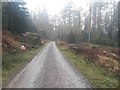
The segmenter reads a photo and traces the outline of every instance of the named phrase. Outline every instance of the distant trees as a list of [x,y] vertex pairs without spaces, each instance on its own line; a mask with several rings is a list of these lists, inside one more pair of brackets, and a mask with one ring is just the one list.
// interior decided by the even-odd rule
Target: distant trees
[[2,21],[3,29],[9,30],[10,31],[14,33],[20,33],[28,31],[33,32],[38,32],[39,35],[45,38],[56,40],[58,39],[66,41],[70,43],[78,43],[82,41],[83,42],[88,42],[98,44],[113,46],[118,46],[118,37],[119,37],[118,33],[119,29],[119,25],[118,25],[120,21],[119,18],[120,14],[119,16],[119,3],[116,2],[116,0],[105,0],[102,2],[98,0],[96,0],[92,2],[89,2],[88,8],[84,9],[81,7],[75,8],[75,6],[73,2],[69,1],[67,5],[64,7],[59,15],[51,16],[50,17],[45,7],[44,10],[40,10],[40,8],[34,12],[31,13],[31,17],[30,15],[27,9],[27,8],[24,7],[25,3],[23,2],[9,2],[3,3],[2,8]]
[[29,17],[29,13],[27,8],[23,5],[25,5],[25,2],[3,2],[2,5],[2,29],[5,30],[12,31],[10,32],[20,34],[27,31],[34,31],[35,29],[35,27],[34,27],[32,22]]
[[62,11],[61,16],[59,16],[57,17],[61,19],[58,21],[57,29],[55,31],[57,34],[56,38],[58,36],[59,39],[64,40],[71,43],[78,43],[82,41],[87,42],[88,42],[105,45],[116,46],[117,48],[118,44],[118,7],[119,7],[116,1],[115,0],[111,1],[106,0],[102,2],[98,0],[97,0],[93,2],[90,2],[88,10],[84,10],[81,8],[78,9],[74,8],[74,4],[71,2],[68,3]]
[[[80,35],[79,34],[81,30],[82,27],[81,22],[82,22],[81,19],[81,14],[80,12],[82,11],[78,10],[75,10],[74,8],[74,4],[71,2],[69,2],[63,9],[61,13],[61,16],[58,16],[57,21],[56,19],[57,23],[55,32],[56,36],[57,34],[56,39],[60,38],[59,39],[67,41],[71,43],[74,42],[74,43],[78,41],[79,41],[80,38],[79,37]],[[56,18],[55,16],[54,18]]]
[[96,33],[97,34],[93,36],[92,41],[95,43],[106,45],[117,46],[118,44],[117,45],[118,40],[117,35],[118,37],[117,33],[118,35],[117,19],[118,15],[117,17],[117,3],[115,1],[111,1],[107,2],[94,2],[93,7],[96,7],[91,10],[94,11],[96,10],[96,13],[93,13],[92,17],[93,16],[97,18],[92,18],[93,25],[92,26],[92,31],[93,29]]
[[120,0],[118,3],[118,44],[120,48]]
[[31,17],[34,24],[36,28],[39,35],[45,38],[51,39],[51,32],[50,23],[48,22],[50,22],[48,13],[45,7],[44,10],[40,10],[40,8],[39,8],[35,11],[37,12],[32,12],[32,16]]

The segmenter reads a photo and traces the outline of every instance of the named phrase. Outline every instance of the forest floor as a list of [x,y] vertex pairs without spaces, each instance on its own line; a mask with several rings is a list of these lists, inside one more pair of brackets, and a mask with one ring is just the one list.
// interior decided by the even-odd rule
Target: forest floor
[[57,44],[63,54],[68,58],[69,58],[70,62],[72,62],[77,69],[81,72],[90,80],[93,85],[93,87],[102,88],[113,88],[118,87],[118,83],[119,69],[118,63],[120,59],[118,58],[120,58],[118,54],[118,49],[116,48],[104,46],[96,45],[85,43],[81,43],[77,45],[73,44],[69,44],[62,41],[58,42],[57,43]]
[[28,48],[24,51],[20,51],[22,50],[20,48],[23,43],[27,45],[28,47],[28,44],[24,42],[19,42],[18,37],[14,36],[8,31],[5,31],[5,29],[2,33],[2,47],[0,48],[0,52],[2,55],[2,74],[0,80],[1,78],[2,84],[3,87],[7,85],[12,78],[20,71],[24,68],[26,64],[30,62],[35,55],[45,46],[43,45],[38,48]]

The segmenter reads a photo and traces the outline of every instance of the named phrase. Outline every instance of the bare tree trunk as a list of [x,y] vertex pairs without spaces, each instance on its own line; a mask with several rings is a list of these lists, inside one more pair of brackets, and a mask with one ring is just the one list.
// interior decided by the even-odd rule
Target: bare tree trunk
[[88,37],[88,41],[90,44],[91,40],[91,8],[92,0],[90,2],[90,17],[89,26]]

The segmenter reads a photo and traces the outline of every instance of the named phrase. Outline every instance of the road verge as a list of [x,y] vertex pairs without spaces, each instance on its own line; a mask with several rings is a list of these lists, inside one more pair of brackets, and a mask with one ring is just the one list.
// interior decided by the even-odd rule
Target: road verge
[[[40,50],[43,50],[41,49],[45,46],[42,46],[36,49],[35,48],[27,51],[25,52],[19,52],[15,54],[6,53],[2,58],[2,60],[7,61],[7,63],[5,63],[2,67],[2,87],[4,87],[13,79],[15,75],[21,71],[31,60],[35,57]],[[2,63],[4,63],[3,61]]]
[[57,42],[57,46],[59,49],[68,59],[76,68],[79,72],[86,76],[87,79],[90,80],[91,83],[93,87],[98,88],[117,88],[118,86],[118,76],[115,76],[117,75],[109,71],[105,70],[102,68],[97,66],[93,63],[89,62],[89,63],[85,61],[83,56],[81,55],[77,55],[66,46],[65,45],[61,45],[58,43]]

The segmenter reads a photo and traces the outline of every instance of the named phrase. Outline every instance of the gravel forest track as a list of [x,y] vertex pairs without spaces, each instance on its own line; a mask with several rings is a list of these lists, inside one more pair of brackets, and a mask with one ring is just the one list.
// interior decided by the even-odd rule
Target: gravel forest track
[[75,72],[75,71],[72,67],[62,55],[59,51],[55,44],[55,42],[50,42],[46,47],[35,56],[31,62],[27,65],[26,66],[21,72],[17,74],[13,80],[7,85],[7,88],[90,88],[90,85],[89,85],[87,80],[81,75]]

